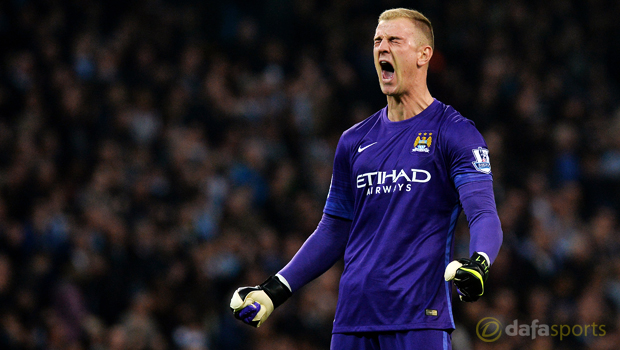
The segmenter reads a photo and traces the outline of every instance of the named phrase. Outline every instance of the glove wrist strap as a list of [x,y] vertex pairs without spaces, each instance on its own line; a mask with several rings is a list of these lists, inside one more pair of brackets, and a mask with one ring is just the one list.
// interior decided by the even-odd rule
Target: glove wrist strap
[[275,309],[279,306],[292,296],[291,291],[275,276],[271,276],[260,285],[261,290],[262,288],[272,301]]
[[475,253],[471,256],[471,260],[479,265],[480,268],[483,273],[485,281],[488,275],[489,267],[487,259],[482,255],[476,252],[473,252]]

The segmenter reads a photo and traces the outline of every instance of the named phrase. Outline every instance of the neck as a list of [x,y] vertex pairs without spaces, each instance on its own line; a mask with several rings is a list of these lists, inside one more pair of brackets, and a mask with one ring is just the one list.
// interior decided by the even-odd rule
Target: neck
[[391,121],[402,121],[413,117],[417,115],[427,108],[433,101],[433,98],[425,84],[422,88],[397,96],[387,96],[388,108],[388,119]]

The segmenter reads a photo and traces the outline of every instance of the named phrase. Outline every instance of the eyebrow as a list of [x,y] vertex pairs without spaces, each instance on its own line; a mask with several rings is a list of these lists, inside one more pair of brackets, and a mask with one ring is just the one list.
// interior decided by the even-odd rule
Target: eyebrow
[[[388,35],[387,38],[388,40],[395,39],[403,39],[403,37],[391,35]],[[382,36],[377,36],[379,35],[375,36],[373,40],[376,41],[377,41],[377,40],[382,38]]]

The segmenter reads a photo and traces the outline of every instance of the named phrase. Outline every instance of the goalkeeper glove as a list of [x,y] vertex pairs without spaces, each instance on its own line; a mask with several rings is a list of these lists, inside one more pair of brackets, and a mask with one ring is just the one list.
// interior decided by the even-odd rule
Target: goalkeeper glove
[[447,282],[453,280],[461,301],[468,302],[473,302],[478,300],[484,293],[485,282],[488,276],[488,271],[489,267],[487,259],[479,253],[475,252],[470,259],[465,258],[459,259],[451,262],[446,268],[444,277]]
[[266,281],[259,285],[254,287],[242,287],[236,290],[231,298],[230,307],[235,317],[245,323],[255,327],[260,327],[275,309],[287,300],[292,294],[288,287],[276,276],[271,276]]

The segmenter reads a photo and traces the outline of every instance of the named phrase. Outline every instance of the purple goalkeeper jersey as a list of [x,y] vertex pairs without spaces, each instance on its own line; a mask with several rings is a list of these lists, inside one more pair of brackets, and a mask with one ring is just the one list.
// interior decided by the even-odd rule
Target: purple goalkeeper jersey
[[444,269],[452,259],[453,236],[460,209],[457,188],[466,182],[492,180],[488,151],[485,141],[472,122],[462,116],[450,106],[435,100],[424,111],[412,118],[394,123],[388,119],[386,107],[343,133],[336,150],[332,181],[324,213],[352,220],[344,257],[345,267],[341,278],[338,303],[333,329],[334,333],[405,330],[426,328],[439,329],[454,329],[451,302],[451,285],[443,279]]

